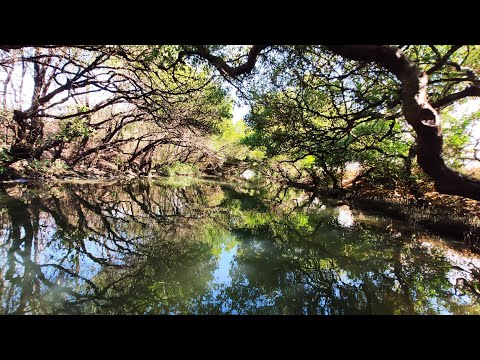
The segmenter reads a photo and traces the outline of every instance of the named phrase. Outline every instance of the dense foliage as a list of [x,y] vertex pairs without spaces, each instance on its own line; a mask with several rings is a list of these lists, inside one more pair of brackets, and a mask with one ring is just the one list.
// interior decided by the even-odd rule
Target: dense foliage
[[[479,160],[478,108],[472,105],[472,97],[479,96],[480,46],[408,46],[396,47],[314,46],[116,46],[82,46],[2,47],[0,51],[3,108],[0,114],[0,174],[10,177],[45,175],[77,176],[81,174],[101,176],[198,173],[223,174],[238,174],[249,168],[268,176],[294,183],[337,189],[364,183],[380,186],[405,186],[417,194],[428,189],[434,184],[439,191],[450,193],[457,191],[445,185],[450,181],[464,196],[476,198],[478,181],[457,174],[456,170],[466,171]],[[244,121],[231,122],[234,100],[248,105],[250,110]],[[413,75],[402,68],[405,64],[419,73]],[[423,96],[423,79],[428,77],[427,93]],[[418,104],[410,104],[411,98],[418,99]],[[393,51],[398,55],[392,59],[389,54]]]

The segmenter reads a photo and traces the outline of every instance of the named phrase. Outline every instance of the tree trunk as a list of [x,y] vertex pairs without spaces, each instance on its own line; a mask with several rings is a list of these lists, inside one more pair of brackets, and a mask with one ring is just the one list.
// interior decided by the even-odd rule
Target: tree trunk
[[373,62],[393,73],[402,84],[402,110],[406,120],[416,132],[417,154],[417,162],[423,170],[434,182],[436,190],[441,193],[453,195],[458,195],[474,199],[480,200],[480,180],[462,174],[452,169],[446,165],[442,156],[443,139],[439,115],[427,100],[427,92],[428,75],[422,70],[398,48],[388,46],[366,45],[347,45],[343,46],[326,46],[329,50],[347,59],[359,61]]

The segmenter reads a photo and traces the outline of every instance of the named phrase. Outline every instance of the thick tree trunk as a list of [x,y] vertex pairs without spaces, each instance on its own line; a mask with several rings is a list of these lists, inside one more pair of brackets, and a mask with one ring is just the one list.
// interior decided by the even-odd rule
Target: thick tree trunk
[[480,180],[462,174],[452,169],[446,165],[442,156],[443,138],[440,123],[440,118],[437,112],[427,100],[427,87],[428,75],[422,70],[398,48],[388,46],[366,45],[346,45],[344,46],[326,46],[329,50],[347,59],[359,61],[373,62],[393,73],[402,84],[402,110],[406,120],[416,132],[417,152],[417,160],[420,166],[427,175],[433,179],[437,191],[445,194],[458,195],[474,199],[480,200]]
[[410,193],[414,195],[417,201],[422,201],[423,197],[423,193],[420,191],[419,186],[415,178],[412,173],[412,169],[413,161],[417,156],[416,143],[413,143],[410,147],[407,157],[404,159],[404,163],[405,167],[404,167],[407,178],[406,182]]

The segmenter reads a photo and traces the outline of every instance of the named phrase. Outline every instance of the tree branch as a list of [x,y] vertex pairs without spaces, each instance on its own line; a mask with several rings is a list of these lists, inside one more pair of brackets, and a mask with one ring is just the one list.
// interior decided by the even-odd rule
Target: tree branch
[[458,100],[468,97],[479,97],[480,95],[480,88],[472,85],[468,87],[461,91],[454,93],[450,94],[431,103],[431,104],[435,109],[439,109],[449,105]]
[[213,65],[223,74],[228,75],[232,77],[237,77],[240,75],[251,72],[255,66],[257,59],[259,55],[268,45],[254,45],[250,48],[246,62],[236,67],[232,67],[226,62],[221,57],[213,55],[203,46],[197,46],[195,50],[185,50],[179,55],[179,59],[180,58],[185,55],[196,55],[201,57],[207,60]]
[[450,48],[428,71],[427,69],[427,74],[430,75],[434,72],[441,68],[448,61],[455,51],[459,49],[462,45],[454,45],[450,47]]

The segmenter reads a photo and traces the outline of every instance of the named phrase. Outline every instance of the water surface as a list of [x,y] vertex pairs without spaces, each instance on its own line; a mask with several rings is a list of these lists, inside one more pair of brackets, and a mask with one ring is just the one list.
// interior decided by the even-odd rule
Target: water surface
[[196,181],[184,178],[177,180],[140,180],[92,183],[21,184],[0,187],[0,314],[473,314],[480,313],[477,278],[480,261],[475,255],[448,240],[430,236],[421,230],[386,217],[372,216],[326,199],[315,198],[300,190],[284,190],[246,184],[229,184],[213,181]]

